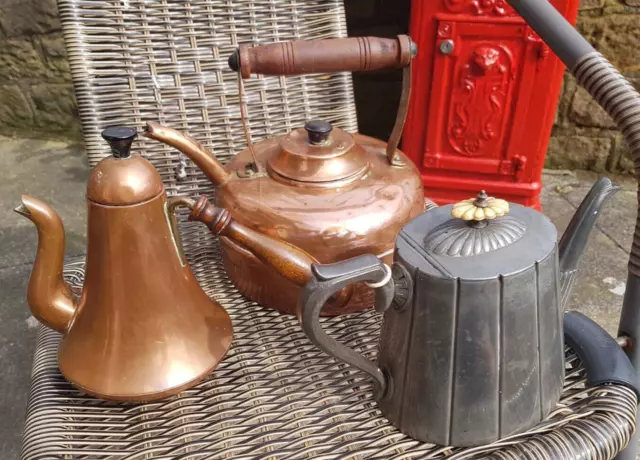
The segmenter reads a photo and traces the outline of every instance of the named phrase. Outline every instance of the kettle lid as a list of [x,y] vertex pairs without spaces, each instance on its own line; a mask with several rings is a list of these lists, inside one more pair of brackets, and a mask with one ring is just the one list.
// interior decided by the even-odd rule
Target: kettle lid
[[432,209],[415,218],[405,226],[399,234],[398,245],[406,255],[407,250],[415,252],[428,265],[428,271],[434,271],[446,276],[474,279],[490,278],[502,274],[516,273],[547,257],[557,243],[557,231],[548,218],[536,210],[489,196],[482,190],[477,196],[455,204]]
[[99,204],[117,206],[137,204],[151,199],[164,191],[164,187],[160,176],[151,163],[138,154],[131,154],[132,144],[137,135],[136,128],[121,126],[111,126],[102,131],[102,137],[109,143],[112,154],[98,163],[91,173],[87,185],[87,199]]
[[369,170],[369,162],[366,153],[362,147],[356,144],[352,136],[341,129],[333,128],[331,124],[323,120],[312,120],[305,123],[304,128],[294,130],[280,139],[280,151],[269,159],[267,164],[269,173],[277,179],[282,178],[286,180],[319,185],[339,182],[348,183],[361,177]]

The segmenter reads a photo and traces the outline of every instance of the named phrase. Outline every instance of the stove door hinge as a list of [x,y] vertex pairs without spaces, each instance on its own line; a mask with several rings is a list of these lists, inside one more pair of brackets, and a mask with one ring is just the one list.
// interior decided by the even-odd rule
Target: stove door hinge
[[499,168],[500,174],[510,176],[514,176],[516,181],[521,181],[523,177],[525,169],[526,163],[526,157],[515,155],[510,159],[501,161]]

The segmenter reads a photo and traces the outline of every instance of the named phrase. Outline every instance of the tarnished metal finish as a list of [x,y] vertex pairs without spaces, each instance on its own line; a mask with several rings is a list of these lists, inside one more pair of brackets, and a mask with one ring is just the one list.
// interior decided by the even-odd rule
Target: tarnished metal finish
[[179,206],[193,207],[195,201],[187,197],[167,197],[160,175],[149,162],[139,155],[131,155],[130,150],[137,131],[131,128],[114,126],[103,131],[102,136],[110,143],[113,155],[100,161],[91,173],[87,187],[87,270],[81,293],[75,299],[62,277],[65,235],[61,219],[51,207],[32,197],[22,196],[22,205],[15,210],[35,223],[38,233],[38,250],[27,291],[27,301],[35,316],[46,325],[63,334],[58,355],[58,364],[63,375],[76,387],[93,396],[117,401],[148,401],[165,398],[194,385],[214,369],[226,353],[232,341],[232,323],[226,311],[203,292],[187,263],[180,240],[179,225],[174,213]]
[[121,159],[113,157],[103,159],[91,172],[87,185],[87,199],[99,204],[121,206],[135,204],[152,199],[164,191],[163,184],[158,173],[150,163],[140,155],[134,155],[126,159]]
[[[594,185],[573,217],[560,245],[557,241],[557,230],[548,218],[535,210],[489,197],[483,191],[474,199],[424,212],[404,226],[397,237],[392,270],[371,253],[337,263],[311,266],[312,278],[305,286],[298,315],[303,329],[312,342],[326,353],[368,374],[375,383],[374,398],[385,417],[402,432],[419,441],[462,447],[481,446],[530,429],[546,417],[560,399],[564,381],[564,335],[578,349],[593,373],[596,352],[586,348],[585,343],[598,343],[603,351],[608,334],[587,319],[568,314],[563,334],[563,308],[561,302],[561,270],[575,268],[602,205],[614,190],[607,178]],[[376,289],[375,309],[384,314],[377,365],[325,333],[319,319],[320,312],[331,296],[353,284],[362,282]],[[589,382],[632,382],[630,363],[612,338],[608,346],[620,353],[620,360],[628,365],[615,381],[610,375]],[[604,351],[601,360],[610,368],[616,368]],[[595,325],[594,333],[581,337],[590,326]],[[559,245],[565,254],[559,256]]]
[[[318,263],[316,259],[304,251],[281,240],[269,237],[235,221],[228,210],[211,205],[203,195],[192,208],[189,220],[203,223],[216,235],[220,236],[222,242],[233,246],[244,252],[249,252],[266,266],[277,272],[281,277],[299,288],[304,288],[313,277],[312,270],[312,265]],[[327,303],[324,313],[325,316],[332,316],[332,313],[340,313],[342,308],[352,299],[354,291],[353,286],[349,286],[334,296],[335,301]],[[293,314],[297,313],[298,298],[293,300],[294,309],[289,312]],[[275,286],[267,286],[267,290],[273,290]],[[258,286],[264,283],[254,281]],[[241,265],[241,271],[247,268]],[[245,279],[246,275],[241,277],[241,280]]]
[[572,287],[576,279],[580,261],[590,235],[603,208],[620,187],[614,184],[607,178],[600,178],[592,187],[579,206],[559,241],[560,280],[561,288],[561,305],[566,305]]
[[330,188],[336,188],[336,180],[343,186],[359,179],[369,170],[369,155],[360,145],[356,145],[352,136],[340,129],[331,129],[325,141],[320,144],[312,143],[316,133],[299,128],[286,135],[276,144],[272,145],[275,151],[270,154],[265,155],[268,173],[276,180],[284,180],[290,185]]
[[425,249],[435,254],[456,257],[466,257],[485,253],[506,247],[518,240],[525,234],[526,226],[523,222],[510,216],[506,216],[490,222],[482,228],[474,228],[465,221],[457,220],[451,220],[441,225],[430,234],[425,244]]
[[[418,169],[397,147],[407,113],[411,76],[410,69],[405,68],[403,83],[404,88],[395,126],[389,144],[359,135],[352,135],[336,127],[331,134],[330,120],[311,120],[289,133],[251,144],[223,168],[207,148],[187,136],[181,136],[178,128],[148,122],[145,136],[174,147],[193,160],[217,187],[215,205],[230,210],[239,223],[299,247],[323,263],[337,262],[353,256],[371,252],[377,255],[392,251],[395,237],[405,223],[423,211],[424,192]],[[408,36],[400,36],[395,39],[355,38],[332,40],[300,40],[249,47],[245,43],[229,60],[229,66],[239,73],[238,84],[240,102],[244,101],[242,77],[247,78],[253,73],[288,75],[343,70],[371,70],[387,67],[407,67],[415,55],[415,47]],[[265,306],[289,313],[295,312],[300,293],[297,288],[279,277],[270,267],[261,264],[236,247],[228,246],[225,250],[225,260],[229,265],[229,275],[241,292]],[[358,292],[344,308],[324,313],[338,315],[370,307],[372,296],[366,289]],[[249,110],[249,126],[255,115]]]
[[412,72],[411,65],[403,69],[402,90],[397,114],[393,129],[390,135],[386,149],[386,155],[388,163],[395,166],[402,166],[406,164],[404,158],[399,153],[397,149],[401,139],[408,113],[411,93]]
[[72,319],[76,309],[76,302],[63,278],[63,267],[65,244],[66,238],[62,221],[57,213],[46,203],[36,198],[23,194],[21,206],[16,207],[15,211],[32,221],[35,225],[38,232],[38,244],[36,258],[30,277],[27,289],[27,302],[34,317],[43,324],[63,334],[67,329]]
[[[59,335],[43,328],[39,331],[21,460],[77,458],[138,460],[145,459],[163,459],[200,460],[204,458],[271,459],[432,459],[436,460],[573,458],[607,460],[626,445],[634,429],[636,397],[632,390],[614,385],[584,390],[585,374],[572,352],[567,357],[568,368],[562,400],[545,421],[533,430],[488,446],[472,449],[453,449],[420,443],[401,434],[387,422],[373,402],[371,381],[366,375],[337,363],[311,344],[301,330],[295,317],[282,315],[248,301],[235,290],[226,278],[216,245],[202,245],[202,225],[186,224],[183,231],[191,265],[207,293],[214,296],[232,315],[236,336],[234,344],[217,370],[206,381],[170,400],[138,405],[127,405],[99,400],[79,394],[59,373],[56,362]],[[380,324],[380,315],[371,310],[351,316],[326,319],[324,324],[330,334],[371,358],[375,358]],[[79,261],[66,266],[66,278],[77,291],[82,284],[83,264]],[[558,452],[576,453],[560,458]]]
[[[217,196],[216,205],[230,210],[238,222],[256,230],[299,247],[313,256],[321,263],[331,263],[365,253],[379,255],[389,264],[392,260],[392,252],[396,236],[404,224],[425,210],[421,181],[413,165],[407,158],[408,166],[401,168],[389,167],[384,154],[384,143],[370,137],[354,135],[356,144],[364,150],[369,163],[369,173],[367,177],[338,189],[320,190],[314,187],[293,187],[265,176],[247,180],[231,180]],[[221,247],[230,278],[244,294],[263,305],[290,313],[295,311],[301,291],[246,251],[224,241]],[[372,306],[373,295],[371,290],[362,286],[357,289],[351,301],[341,309],[325,312],[329,314],[344,314]],[[278,142],[274,140],[255,145],[258,162],[264,164]],[[245,149],[229,165],[231,170],[239,169],[250,160],[249,152]]]
[[438,205],[434,202],[431,200],[425,197],[424,204],[425,211],[428,210],[438,207]]
[[[335,129],[327,145],[311,145],[303,128],[289,134],[265,140],[254,145],[253,152],[246,148],[225,166],[231,176],[223,175],[207,149],[170,128],[149,123],[145,135],[180,149],[201,167],[207,169],[207,176],[220,185],[216,192],[215,205],[230,211],[237,222],[257,231],[300,248],[322,263],[336,262],[365,253],[372,253],[391,263],[395,239],[404,224],[424,211],[425,204],[422,184],[417,168],[400,151],[396,152],[407,164],[402,167],[390,166],[385,155],[385,143],[370,137]],[[241,292],[262,305],[288,313],[295,313],[301,290],[247,251],[224,239],[223,255],[229,276]],[[373,295],[370,289],[360,285],[345,307],[324,310],[325,315],[336,315],[348,313],[372,306]],[[255,160],[261,173],[241,175]],[[333,178],[324,167],[330,162]]]
[[118,206],[137,205],[155,198],[159,195],[164,193],[164,187],[161,177],[151,163],[138,154],[131,155],[131,149],[137,136],[135,128],[124,126],[111,126],[102,132],[102,136],[111,148],[112,155],[100,161],[92,170],[87,183],[86,194],[87,199],[93,203],[109,206]]

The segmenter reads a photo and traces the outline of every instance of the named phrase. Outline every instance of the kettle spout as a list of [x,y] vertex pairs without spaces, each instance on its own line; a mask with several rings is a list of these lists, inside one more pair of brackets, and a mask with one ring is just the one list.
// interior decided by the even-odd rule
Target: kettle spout
[[57,213],[47,204],[28,195],[23,195],[21,205],[13,210],[29,219],[36,225],[38,233],[38,244],[36,257],[28,285],[27,300],[32,313],[41,323],[59,332],[64,333],[70,324],[76,308],[76,302],[63,278],[63,264],[65,244],[65,237],[63,224]]
[[155,122],[147,122],[143,136],[157,140],[175,148],[191,159],[204,173],[214,185],[220,186],[225,184],[231,176],[229,172],[215,157],[211,152],[194,139],[178,131]]
[[595,225],[602,208],[613,195],[619,190],[619,186],[615,185],[607,178],[601,178],[595,183],[578,208],[571,220],[559,243],[560,286],[561,290],[561,306],[565,305],[574,282],[577,269],[590,235]]

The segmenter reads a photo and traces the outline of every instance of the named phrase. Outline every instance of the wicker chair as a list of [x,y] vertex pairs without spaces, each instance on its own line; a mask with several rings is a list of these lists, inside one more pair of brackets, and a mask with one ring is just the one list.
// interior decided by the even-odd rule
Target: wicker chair
[[[78,393],[58,372],[56,357],[59,335],[42,327],[39,331],[22,453],[24,460],[76,458],[106,459],[303,458],[344,459],[387,458],[472,459],[561,458],[610,459],[626,446],[635,428],[636,396],[629,388],[614,385],[585,389],[585,373],[575,355],[567,349],[567,378],[562,401],[544,423],[534,430],[482,448],[458,449],[422,444],[402,435],[381,416],[373,401],[371,384],[365,376],[338,363],[314,347],[301,332],[296,319],[265,309],[239,295],[224,275],[216,241],[200,226],[182,222],[183,242],[192,268],[206,292],[226,307],[233,318],[235,341],[226,359],[208,380],[172,399],[148,404],[130,405],[102,401]],[[226,70],[226,58],[238,43],[256,43],[304,38],[345,37],[346,31],[343,7],[339,0],[200,0],[179,2],[166,0],[58,0],[90,165],[94,165],[109,152],[99,133],[105,126],[121,123],[141,128],[146,120],[156,120],[191,134],[223,160],[246,146],[241,127],[235,74]],[[307,118],[318,115],[351,132],[357,129],[350,75],[334,74],[283,78],[255,78],[245,83],[251,134],[255,140],[300,126]],[[169,192],[194,196],[214,191],[204,176],[187,160],[164,145],[145,140],[135,144],[159,170]],[[370,311],[353,316],[326,320],[329,333],[372,358],[375,354],[380,317]],[[72,287],[82,286],[83,260],[69,261],[65,273]]]

